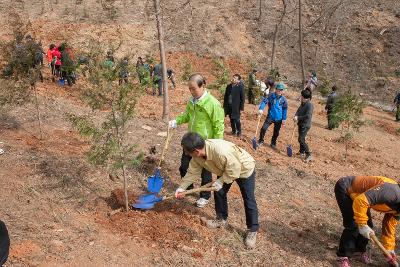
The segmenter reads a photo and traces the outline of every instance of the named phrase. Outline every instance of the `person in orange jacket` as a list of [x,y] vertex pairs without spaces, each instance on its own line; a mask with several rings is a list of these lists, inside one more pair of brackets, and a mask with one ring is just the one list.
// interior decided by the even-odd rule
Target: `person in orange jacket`
[[389,266],[395,266],[396,256],[394,251],[395,245],[395,236],[397,221],[400,215],[400,188],[398,183],[392,179],[380,176],[350,176],[340,178],[335,185],[335,196],[343,218],[343,223],[344,229],[341,236],[339,247],[337,252],[338,260],[338,266],[343,267],[350,267],[349,257],[358,255],[364,263],[369,264],[371,260],[366,252],[366,247],[371,235],[374,234],[371,216],[370,209],[381,212],[385,214],[382,223],[382,235],[381,239],[383,245],[389,252],[393,256],[387,259]]

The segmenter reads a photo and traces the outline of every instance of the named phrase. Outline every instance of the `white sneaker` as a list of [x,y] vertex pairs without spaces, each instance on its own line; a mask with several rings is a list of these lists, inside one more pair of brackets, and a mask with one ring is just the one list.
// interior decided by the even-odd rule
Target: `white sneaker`
[[209,201],[208,199],[200,198],[196,201],[196,206],[200,208],[201,208],[205,207],[208,203]]

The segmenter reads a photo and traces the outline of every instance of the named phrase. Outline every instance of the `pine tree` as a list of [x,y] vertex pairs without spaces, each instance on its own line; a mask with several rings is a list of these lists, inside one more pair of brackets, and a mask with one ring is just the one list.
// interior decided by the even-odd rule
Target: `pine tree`
[[[134,145],[128,144],[126,138],[127,126],[134,116],[134,109],[139,95],[142,90],[142,86],[129,83],[119,83],[122,64],[111,66],[104,64],[104,59],[97,49],[90,57],[88,82],[83,94],[83,99],[92,110],[101,112],[106,115],[99,125],[95,124],[91,116],[79,116],[72,114],[68,114],[69,119],[77,129],[81,135],[88,136],[91,140],[91,147],[88,153],[88,159],[90,163],[106,167],[113,172],[119,172],[123,178],[125,201],[125,210],[129,210],[128,195],[127,167],[138,164],[142,158],[142,154],[134,156]],[[128,66],[128,68],[133,68],[133,66]]]
[[353,136],[354,131],[358,131],[361,126],[364,125],[364,121],[362,117],[364,106],[365,108],[365,102],[360,99],[357,95],[352,94],[349,89],[344,95],[340,96],[335,104],[333,111],[332,118],[333,122],[337,125],[342,125],[342,134],[341,139],[345,144],[345,158],[347,157],[349,144]]

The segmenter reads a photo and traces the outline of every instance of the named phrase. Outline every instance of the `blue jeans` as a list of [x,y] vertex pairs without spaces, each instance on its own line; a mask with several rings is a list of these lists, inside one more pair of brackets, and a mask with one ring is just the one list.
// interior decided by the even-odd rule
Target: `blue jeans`
[[[246,224],[249,231],[254,232],[258,231],[259,227],[258,218],[258,210],[254,192],[255,188],[255,170],[250,177],[246,178],[239,178],[235,180],[238,185],[240,189],[244,204],[246,219]],[[227,194],[232,184],[228,184],[224,183],[222,189],[216,192],[214,192],[215,208],[217,218],[226,220],[228,217],[228,211]]]

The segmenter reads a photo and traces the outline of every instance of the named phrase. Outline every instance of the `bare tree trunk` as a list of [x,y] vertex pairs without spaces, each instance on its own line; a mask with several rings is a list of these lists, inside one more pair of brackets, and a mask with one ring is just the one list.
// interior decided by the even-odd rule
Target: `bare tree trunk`
[[303,45],[302,28],[302,11],[301,7],[302,5],[301,0],[299,0],[299,39],[300,57],[301,65],[302,79],[302,83],[304,86],[305,82],[305,71],[304,62],[303,49]]
[[286,0],[282,0],[283,8],[283,10],[280,19],[276,25],[275,26],[273,38],[272,48],[271,59],[271,70],[273,70],[275,68],[274,63],[275,58],[276,40],[279,27],[280,29],[280,25],[281,25],[285,15],[286,15],[286,6],[287,8]]
[[37,91],[36,85],[33,85],[33,88],[35,92],[35,102],[37,115],[38,123],[40,134],[40,140],[44,139],[43,138],[43,134],[42,131],[41,122],[39,106]]
[[160,0],[154,0],[154,4],[155,8],[157,24],[158,36],[159,43],[160,55],[162,65],[162,69],[163,93],[163,113],[162,118],[165,122],[169,120],[169,106],[168,89],[167,68],[165,52],[164,43],[164,38],[162,24],[162,19],[160,15]]

